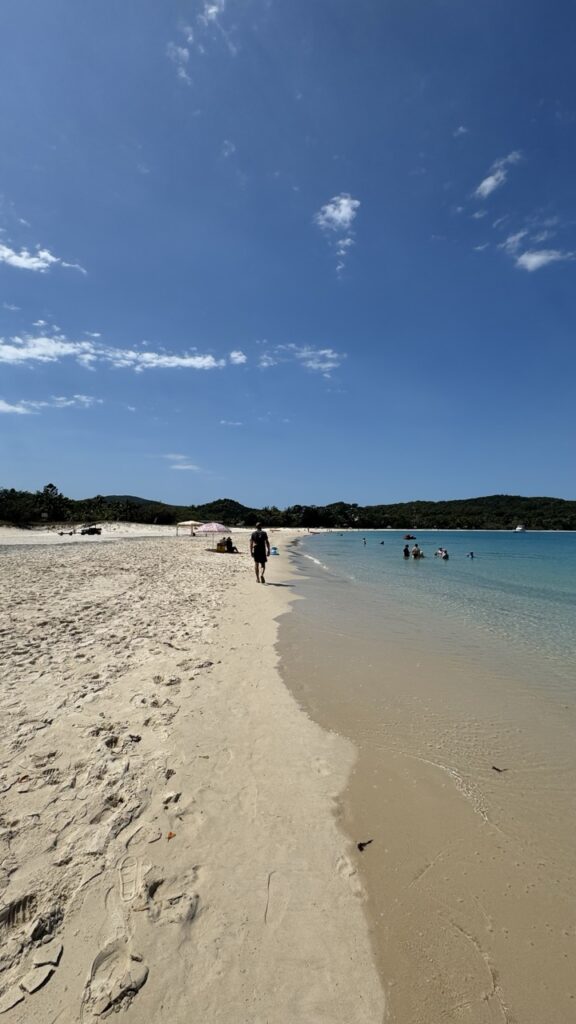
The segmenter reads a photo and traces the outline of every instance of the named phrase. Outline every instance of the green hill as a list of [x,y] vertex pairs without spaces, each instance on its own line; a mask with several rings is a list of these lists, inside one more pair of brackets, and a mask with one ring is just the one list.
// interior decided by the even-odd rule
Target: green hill
[[0,488],[0,521],[18,525],[32,525],[42,522],[67,522],[116,520],[143,523],[174,524],[181,520],[218,521],[228,526],[253,525],[260,519],[269,526],[354,528],[435,529],[513,529],[522,523],[527,529],[550,530],[576,530],[576,502],[557,498],[499,495],[434,502],[424,501],[366,506],[339,501],[325,506],[294,505],[282,510],[275,507],[256,508],[244,505],[230,498],[222,498],[205,504],[180,506],[129,495],[109,495],[77,500],[67,498],[51,483],[40,491],[28,492]]

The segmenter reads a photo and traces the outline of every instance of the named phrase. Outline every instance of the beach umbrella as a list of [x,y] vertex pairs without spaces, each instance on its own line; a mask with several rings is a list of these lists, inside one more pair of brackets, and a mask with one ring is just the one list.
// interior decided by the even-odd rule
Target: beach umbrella
[[190,521],[184,521],[177,523],[177,537],[178,533],[180,527],[186,527],[190,529],[191,536],[195,528],[202,525],[202,521],[188,520]]
[[229,528],[219,523],[213,522],[205,523],[198,527],[197,532],[198,534],[219,533],[227,532]]

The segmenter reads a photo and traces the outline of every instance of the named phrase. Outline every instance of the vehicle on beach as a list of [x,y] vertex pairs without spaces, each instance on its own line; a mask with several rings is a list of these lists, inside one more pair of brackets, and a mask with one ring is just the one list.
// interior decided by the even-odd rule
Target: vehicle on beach
[[86,525],[81,528],[80,533],[82,536],[87,535],[101,535],[102,529],[95,525]]

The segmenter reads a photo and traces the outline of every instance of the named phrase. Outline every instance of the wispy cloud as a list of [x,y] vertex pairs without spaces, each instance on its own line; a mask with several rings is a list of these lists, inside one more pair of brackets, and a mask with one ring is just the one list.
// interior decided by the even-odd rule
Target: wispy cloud
[[522,155],[520,151],[515,150],[505,157],[497,159],[492,165],[490,172],[480,183],[474,192],[474,196],[478,199],[485,199],[506,182],[509,168],[521,161]]
[[503,249],[508,255],[515,256],[517,255],[522,245],[523,240],[527,237],[528,232],[525,228],[515,233],[509,235],[499,246],[499,248]]
[[202,10],[198,17],[199,21],[206,25],[217,22],[225,10],[226,0],[205,0]]
[[[164,350],[158,351],[113,347],[101,344],[97,339],[70,340],[63,334],[41,334],[33,336],[29,335],[0,338],[0,364],[53,363],[68,359],[74,359],[83,366],[94,369],[99,365],[107,365],[117,368],[127,368],[140,372],[151,369],[179,369],[210,370],[224,368],[228,360],[208,354],[200,354],[195,349],[182,353],[171,353]],[[244,362],[243,353],[235,352],[233,360],[231,353],[230,362],[233,366]]]
[[166,45],[166,55],[176,68],[178,78],[187,85],[191,85],[191,79],[188,73],[187,67],[190,57],[190,52],[187,46],[178,45],[172,41]]
[[15,404],[11,404],[1,399],[0,400],[0,414],[14,414],[23,415],[30,414],[31,410],[22,403]]
[[229,355],[229,360],[232,365],[244,365],[247,361],[247,356],[240,350],[232,350]]
[[0,401],[0,412],[6,413],[29,414],[36,413],[43,409],[52,408],[57,409],[72,408],[72,407],[84,409],[91,408],[96,405],[103,404],[103,399],[81,394],[77,394],[69,397],[61,396],[53,396],[49,399],[43,400],[22,400],[15,405],[10,405],[4,401]]
[[159,457],[171,463],[170,470],[191,471],[200,471],[201,467],[195,464],[190,461],[190,456],[180,453],[166,453]]
[[339,232],[346,232],[350,230],[355,219],[361,202],[355,199],[348,193],[342,193],[334,197],[315,214],[314,221],[321,229]]
[[220,419],[220,425],[228,427],[241,427],[244,425],[242,421],[232,421],[224,419]]
[[457,138],[467,135],[469,132],[469,130],[465,125],[460,125],[454,130],[453,135],[456,139]]
[[234,142],[228,139],[225,139],[222,144],[221,148],[221,152],[222,156],[226,159],[230,158],[236,151],[236,146]]
[[5,302],[3,302],[3,307],[5,310],[13,312],[20,311],[21,307],[20,307],[16,305]]
[[347,192],[335,196],[314,215],[314,222],[327,236],[335,236],[331,243],[334,247],[337,259],[336,271],[339,277],[345,268],[345,262],[349,251],[355,243],[352,229],[361,203]]
[[237,47],[231,38],[230,32],[225,29],[223,22],[227,4],[226,0],[203,0],[202,7],[196,18],[196,30],[193,34],[195,45],[199,53],[205,54],[207,45],[210,39],[217,33],[225,44],[231,55],[235,56],[237,52]]
[[[554,232],[547,228],[542,229],[542,224],[534,217],[531,222],[532,230],[526,227],[509,235],[498,247],[513,259],[516,267],[529,272],[533,272],[553,263],[572,261],[576,257],[575,253],[561,249],[547,249],[537,248],[538,244],[554,236]],[[557,223],[556,218],[551,222],[551,226]]]
[[49,249],[37,246],[35,251],[31,252],[26,248],[22,248],[19,252],[7,245],[0,243],[0,261],[15,268],[45,273],[54,265],[60,265],[66,268],[75,269],[84,274],[88,273],[80,264],[67,262],[51,253]]
[[542,268],[552,263],[571,261],[575,259],[576,255],[575,253],[559,250],[547,249],[549,250],[528,250],[519,255],[516,260],[516,266],[529,272],[532,272]]
[[338,352],[331,348],[315,348],[311,346],[291,344],[276,345],[273,349],[262,354],[257,365],[262,369],[268,369],[274,366],[292,362],[314,372],[319,372],[326,377],[331,376],[331,371],[338,368],[346,358],[346,354]]

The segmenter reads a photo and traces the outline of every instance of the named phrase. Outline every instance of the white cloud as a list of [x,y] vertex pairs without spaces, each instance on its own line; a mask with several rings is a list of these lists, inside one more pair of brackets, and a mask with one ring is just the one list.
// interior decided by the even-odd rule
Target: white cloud
[[11,312],[20,311],[21,307],[16,306],[16,305],[5,302],[3,302],[3,308]]
[[345,357],[345,355],[338,353],[331,348],[315,349],[309,346],[304,346],[288,345],[287,348],[293,352],[295,359],[308,369],[315,371],[319,371],[326,375],[333,369],[338,368]]
[[166,45],[166,54],[169,59],[174,65],[176,69],[178,78],[186,84],[191,86],[191,79],[187,70],[190,54],[189,49],[185,46],[180,46],[171,41]]
[[220,419],[220,425],[230,427],[242,427],[244,422],[238,421],[231,421],[224,419]]
[[351,197],[350,193],[343,193],[334,197],[315,214],[314,221],[321,229],[345,233],[350,230],[355,219],[360,205],[360,201]]
[[484,218],[487,214],[487,211],[483,209],[477,211],[472,214],[473,219],[479,220]]
[[76,394],[70,397],[60,396],[52,396],[50,400],[34,401],[25,401],[21,403],[33,409],[50,408],[65,408],[74,407],[87,409],[99,404],[103,404],[103,399],[97,398],[82,394]]
[[528,234],[528,230],[524,229],[508,236],[498,247],[502,249],[512,256],[514,256],[518,253],[523,241]]
[[0,337],[0,363],[15,364],[30,362],[39,362],[43,363],[56,362],[64,358],[73,357],[82,362],[96,358],[93,354],[93,344],[89,342],[70,342],[62,336],[50,337],[32,337],[26,336],[22,338],[17,336],[7,340]]
[[522,159],[522,154],[518,151],[513,151],[505,157],[500,158],[494,162],[490,170],[490,174],[485,178],[481,182],[474,192],[474,196],[479,199],[485,199],[506,182],[508,174],[508,168],[517,163]]
[[29,414],[37,412],[42,409],[49,408],[61,409],[74,407],[87,409],[99,404],[103,404],[103,399],[81,394],[77,394],[70,397],[62,396],[53,396],[49,399],[43,400],[22,400],[16,405],[10,405],[5,402],[0,402],[0,412],[9,412],[21,414]]
[[0,243],[0,261],[12,267],[44,273],[53,265],[59,264],[63,267],[75,269],[86,275],[85,269],[78,264],[68,263],[55,256],[46,248],[37,247],[35,253],[23,248],[18,252],[7,245]]
[[198,16],[198,20],[205,25],[217,22],[219,18],[225,10],[226,0],[205,0],[202,11]]
[[463,125],[457,127],[453,133],[453,136],[456,138],[463,136],[469,133],[469,129]]
[[259,360],[259,368],[267,369],[280,364],[294,362],[313,372],[319,372],[328,378],[332,370],[338,368],[346,357],[346,353],[339,353],[331,348],[315,348],[311,346],[290,344],[276,346],[271,352],[264,353]]
[[222,155],[226,160],[233,155],[236,151],[236,146],[233,141],[226,139],[222,142],[221,151]]
[[14,414],[25,415],[31,413],[31,409],[27,408],[22,402],[15,405],[9,403],[1,399],[0,400],[0,414]]
[[570,261],[575,258],[575,254],[570,252],[548,249],[550,250],[527,250],[516,258],[516,266],[529,272],[532,272],[550,264],[557,262]]
[[489,243],[483,243],[485,244],[481,244],[474,247],[474,251],[479,252],[485,251],[489,246]]
[[190,460],[190,456],[179,453],[169,453],[158,456],[172,463],[169,468],[172,470],[189,471],[200,471],[201,467],[196,464],[193,464]]
[[334,243],[336,258],[336,272],[339,277],[345,268],[346,257],[354,243],[352,227],[361,203],[348,193],[343,193],[334,197],[314,215],[314,223],[326,234],[340,235]]
[[266,353],[259,358],[258,364],[260,368],[265,369],[269,368],[278,364],[278,360],[273,357],[270,354]]
[[[140,372],[149,369],[166,369],[176,368],[202,370],[220,369],[226,366],[226,359],[216,359],[213,355],[200,354],[195,351],[175,354],[164,351],[155,352],[136,349],[125,349],[103,345],[94,339],[77,341],[68,339],[62,334],[41,334],[37,336],[16,336],[9,339],[0,338],[0,362],[14,365],[28,363],[55,363],[67,358],[73,358],[82,365],[92,369],[100,363],[118,368],[128,368]],[[236,353],[237,359],[230,362],[240,362],[242,353]]]
[[232,350],[229,355],[229,360],[231,364],[236,365],[244,365],[247,361],[247,356],[240,350]]

